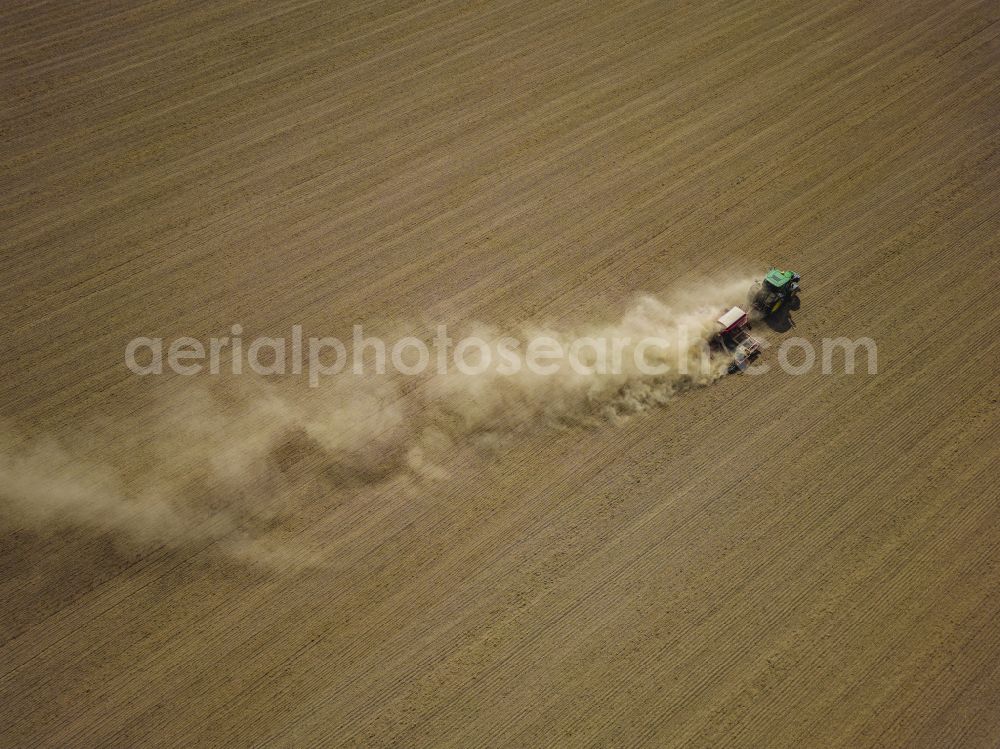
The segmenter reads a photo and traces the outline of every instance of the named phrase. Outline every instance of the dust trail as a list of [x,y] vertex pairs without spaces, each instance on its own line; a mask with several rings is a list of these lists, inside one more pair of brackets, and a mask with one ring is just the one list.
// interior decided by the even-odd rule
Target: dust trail
[[122,531],[143,543],[159,537],[174,537],[182,531],[183,525],[169,498],[159,494],[159,487],[150,485],[133,498],[128,497],[121,475],[110,466],[89,463],[74,456],[53,440],[45,438],[29,442],[8,431],[0,433],[0,493],[5,522],[13,521],[34,530],[65,524],[77,525],[99,531]]
[[[0,429],[0,518],[4,526],[43,532],[69,526],[118,535],[132,543],[177,545],[218,541],[227,554],[242,559],[259,559],[274,551],[268,537],[309,511],[301,502],[304,487],[318,485],[328,494],[392,480],[423,481],[444,478],[449,455],[469,445],[491,445],[530,430],[613,420],[667,401],[679,390],[712,382],[724,372],[725,362],[707,360],[706,342],[723,307],[745,302],[749,279],[723,284],[704,284],[659,298],[641,297],[616,321],[572,329],[535,325],[508,332],[470,324],[464,332],[479,337],[497,363],[505,337],[528,341],[545,336],[567,349],[577,345],[579,363],[597,365],[604,344],[620,340],[620,367],[606,370],[594,365],[582,372],[563,358],[543,374],[525,369],[505,374],[497,364],[471,375],[455,369],[416,376],[359,377],[346,374],[307,392],[249,376],[213,388],[185,381],[183,392],[175,392],[163,416],[145,423],[129,444],[106,456],[88,460],[50,439],[25,440],[10,429]],[[669,347],[645,351],[643,360],[659,366],[655,376],[640,370],[637,347],[650,336],[669,342]]]
[[[603,370],[591,365],[589,372],[581,372],[564,358],[553,371],[542,375],[523,368],[514,375],[501,374],[496,366],[477,376],[454,371],[434,376],[427,384],[425,397],[430,407],[449,424],[456,437],[483,432],[507,432],[544,423],[575,423],[599,417],[612,418],[665,402],[680,389],[710,383],[725,373],[727,361],[709,359],[706,342],[716,329],[716,319],[724,308],[745,302],[750,280],[740,279],[726,284],[702,285],[696,290],[680,290],[662,300],[651,296],[640,297],[616,323],[565,330],[549,327],[533,327],[514,333],[515,338],[526,340],[548,337],[567,350],[583,341],[582,364],[595,365],[599,358],[595,351],[611,351],[613,341],[622,342],[617,360],[622,366]],[[503,336],[494,330],[477,331],[494,352]],[[654,376],[639,369],[639,358],[658,368]],[[667,348],[641,346],[650,337],[666,342]]]

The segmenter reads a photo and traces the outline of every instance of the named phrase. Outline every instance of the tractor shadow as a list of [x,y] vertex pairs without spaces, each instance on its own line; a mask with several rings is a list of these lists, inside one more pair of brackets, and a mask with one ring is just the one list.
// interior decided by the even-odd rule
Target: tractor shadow
[[794,327],[794,322],[791,317],[789,310],[780,310],[780,311],[766,318],[763,322],[771,330],[780,333],[784,333],[790,330]]
[[792,313],[798,309],[800,305],[797,296],[790,305],[784,306],[776,313],[765,318],[763,321],[773,332],[784,333],[792,329],[795,325]]

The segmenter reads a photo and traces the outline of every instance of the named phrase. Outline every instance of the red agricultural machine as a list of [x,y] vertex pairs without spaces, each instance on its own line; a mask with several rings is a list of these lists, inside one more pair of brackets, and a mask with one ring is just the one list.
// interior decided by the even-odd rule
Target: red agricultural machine
[[728,373],[742,372],[760,353],[762,343],[750,334],[751,325],[748,318],[748,313],[739,307],[733,307],[716,320],[721,329],[713,336],[710,342],[710,346],[717,351],[725,352],[733,358],[728,369]]

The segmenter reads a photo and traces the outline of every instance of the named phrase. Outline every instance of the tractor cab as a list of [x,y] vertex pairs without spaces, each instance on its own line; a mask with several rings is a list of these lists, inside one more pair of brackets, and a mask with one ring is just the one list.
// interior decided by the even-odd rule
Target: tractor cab
[[765,276],[762,282],[758,283],[751,291],[751,300],[752,306],[765,316],[775,313],[786,303],[792,308],[797,308],[800,275],[792,271],[775,268],[771,268]]
[[783,271],[777,268],[771,268],[765,276],[764,281],[771,289],[776,291],[784,288],[787,284],[792,283],[798,280],[798,275],[791,271]]

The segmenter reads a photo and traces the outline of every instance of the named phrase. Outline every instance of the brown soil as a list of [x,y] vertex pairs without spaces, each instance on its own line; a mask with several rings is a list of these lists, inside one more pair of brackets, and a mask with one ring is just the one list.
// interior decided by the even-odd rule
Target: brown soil
[[[194,378],[137,378],[122,365],[125,343],[135,336],[221,335],[240,322],[248,335],[286,335],[294,322],[317,334],[346,336],[356,321],[393,330],[419,320],[479,321],[502,328],[535,322],[575,325],[618,316],[635,296],[789,265],[804,275],[795,329],[765,337],[871,336],[878,344],[878,373],[732,376],[617,423],[532,428],[488,450],[456,442],[434,478],[401,477],[378,461],[345,467],[294,435],[268,454],[269,481],[222,500],[202,474],[170,477],[205,500],[206,525],[218,520],[212,502],[247,503],[233,522],[280,553],[264,564],[226,552],[227,531],[190,537],[137,538],[63,516],[29,528],[8,517],[0,544],[0,740],[5,746],[274,745],[996,746],[1000,739],[1000,564],[996,278],[1000,278],[1000,12],[994,2],[568,2],[214,2],[9,2],[0,13],[0,285],[0,416],[30,445],[53,439],[76,459],[142,483],[171,431],[174,404],[193,401]],[[324,397],[286,378],[273,384],[298,403]]]

